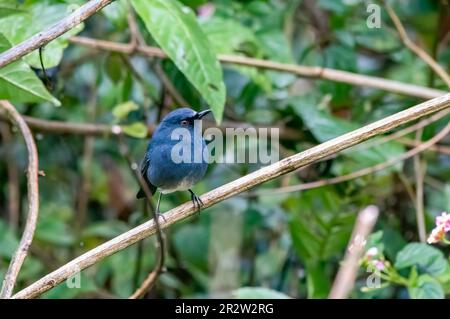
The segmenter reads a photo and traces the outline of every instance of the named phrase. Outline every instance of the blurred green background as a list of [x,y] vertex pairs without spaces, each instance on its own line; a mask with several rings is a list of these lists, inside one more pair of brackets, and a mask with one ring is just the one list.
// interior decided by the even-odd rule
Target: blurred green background
[[[351,234],[357,212],[373,203],[381,209],[376,231],[377,247],[383,247],[385,257],[394,264],[399,252],[410,243],[419,241],[415,216],[415,170],[411,159],[384,170],[335,185],[288,193],[256,195],[243,194],[229,199],[167,229],[167,270],[146,297],[153,298],[196,297],[270,297],[323,298],[327,296]],[[420,59],[402,44],[390,19],[381,6],[381,28],[369,29],[366,24],[368,4],[377,2],[358,0],[291,0],[217,1],[185,0],[183,4],[195,11],[213,52],[248,56],[286,63],[326,67],[447,90],[443,81]],[[22,114],[42,119],[81,123],[127,124],[127,140],[133,159],[142,159],[147,143],[145,123],[150,125],[179,104],[163,82],[167,79],[191,107],[199,111],[208,107],[198,92],[170,60],[108,52],[66,42],[71,35],[128,43],[130,35],[127,19],[129,7],[126,0],[117,0],[61,39],[46,46],[42,51],[47,77],[43,76],[37,52],[25,59],[62,105],[57,107],[47,101],[12,101]],[[149,214],[134,197],[138,187],[118,147],[117,138],[111,135],[90,137],[35,131],[39,156],[39,167],[46,175],[40,178],[40,214],[33,245],[20,274],[16,290],[23,288],[79,255],[149,219]],[[282,157],[302,150],[416,104],[423,100],[368,88],[321,80],[300,78],[291,74],[223,64],[223,74],[227,95],[223,115],[224,121],[279,128],[290,133],[281,137]],[[128,297],[139,285],[153,267],[157,252],[153,236],[110,257],[81,273],[81,289],[71,289],[64,283],[44,294],[42,298],[95,298]],[[3,277],[18,242],[26,215],[26,150],[21,136],[3,120],[0,150],[0,278]],[[391,3],[412,38],[447,70],[450,64],[450,10],[445,1],[405,0]],[[450,270],[447,247],[421,244],[418,256],[427,250],[440,264],[439,272],[431,272],[417,261],[400,271],[405,278],[411,278],[410,272],[433,277],[426,286],[412,278],[408,285],[392,283],[368,292],[361,291],[369,274],[362,267],[351,298],[392,298],[425,297],[442,298],[450,292]],[[262,185],[256,189],[271,189],[340,176],[387,161],[411,148],[403,142],[396,140],[375,146],[351,151]],[[82,5],[84,1],[45,0],[41,1],[17,1],[19,12],[0,14],[0,31],[13,45],[64,17],[74,4]],[[426,151],[420,157],[426,167],[424,182],[425,213],[427,233],[433,228],[435,216],[450,209],[450,157],[448,152]],[[201,194],[258,169],[260,165],[234,164],[211,164],[203,181],[195,186],[194,191]],[[165,196],[160,209],[166,211],[190,199],[186,191]],[[425,128],[420,139],[428,140],[450,120],[447,116]],[[8,198],[12,180],[18,182],[18,213],[13,216]],[[157,46],[141,19],[137,17],[138,28],[148,45]],[[439,142],[448,149],[449,138]],[[416,138],[414,133],[407,136],[411,142]]]

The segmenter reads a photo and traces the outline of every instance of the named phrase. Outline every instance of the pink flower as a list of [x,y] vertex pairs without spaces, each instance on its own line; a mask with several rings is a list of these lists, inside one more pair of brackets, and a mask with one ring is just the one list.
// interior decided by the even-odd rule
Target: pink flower
[[208,3],[206,3],[198,8],[198,13],[199,17],[204,18],[208,18],[212,16],[214,14],[215,8],[214,4]]
[[431,244],[439,242],[443,240],[445,236],[445,233],[450,231],[450,214],[443,212],[441,215],[436,217],[436,226],[432,231],[427,240],[428,243]]
[[446,213],[447,212],[442,212],[441,216],[437,216],[436,219],[436,226],[440,226],[443,227],[445,232],[446,232],[450,231],[450,214]]
[[381,260],[373,260],[372,263],[375,267],[376,269],[381,270],[385,269],[385,265],[383,261]]

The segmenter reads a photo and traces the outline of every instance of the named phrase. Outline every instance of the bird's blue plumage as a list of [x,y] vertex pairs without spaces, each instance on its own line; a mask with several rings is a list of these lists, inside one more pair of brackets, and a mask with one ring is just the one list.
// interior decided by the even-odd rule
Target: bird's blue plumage
[[[188,190],[196,183],[202,179],[206,172],[207,166],[206,160],[203,156],[203,151],[206,147],[206,144],[199,129],[194,130],[194,120],[200,120],[207,112],[196,112],[188,108],[180,108],[166,115],[154,132],[152,138],[149,142],[141,170],[142,175],[154,193],[157,187],[162,193],[168,193],[180,190]],[[190,156],[187,156],[188,161],[179,163],[173,155],[173,149],[177,145],[190,150]],[[180,138],[174,139],[173,132],[189,132],[190,138],[181,140]],[[141,189],[137,196],[139,198],[144,196]],[[183,131],[174,131],[179,128]]]

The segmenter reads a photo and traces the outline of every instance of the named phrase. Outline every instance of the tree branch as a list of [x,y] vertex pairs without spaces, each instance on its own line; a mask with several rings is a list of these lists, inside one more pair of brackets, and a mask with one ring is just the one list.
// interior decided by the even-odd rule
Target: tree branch
[[0,54],[0,68],[1,68],[17,60],[31,52],[41,47],[70,30],[107,5],[115,0],[91,0],[85,4],[68,16],[47,29],[36,34],[28,39]]
[[[92,123],[77,123],[61,121],[45,120],[28,116],[23,116],[23,118],[30,128],[37,131],[59,134],[92,135],[92,136],[105,135],[118,135],[123,133],[123,128],[119,125],[111,125]],[[284,126],[279,126],[279,137],[283,140],[291,140],[298,141],[303,135],[296,129]],[[253,127],[257,129],[262,126],[244,123],[227,121],[223,121],[221,126],[219,128],[224,133],[226,133],[226,128],[246,128]],[[204,128],[216,127],[215,122],[204,120],[203,125]],[[152,135],[155,126],[150,124],[148,127],[148,138]],[[0,120],[7,120],[7,116],[0,112]],[[268,133],[270,137],[270,129]]]
[[265,189],[253,192],[249,194],[249,197],[256,196],[267,196],[285,193],[296,192],[340,183],[354,179],[383,170],[391,166],[393,166],[405,160],[415,156],[428,149],[441,140],[450,132],[450,122],[441,131],[428,141],[418,144],[418,146],[400,155],[382,163],[353,172],[348,174],[327,179],[322,179],[317,181],[301,184],[272,189]]
[[450,87],[450,77],[446,72],[432,57],[416,44],[409,38],[405,29],[395,12],[389,4],[385,3],[386,9],[398,32],[400,38],[405,45],[418,56],[427,64],[431,67],[436,74],[441,78],[448,87]]
[[359,260],[364,251],[365,243],[375,224],[379,214],[379,209],[375,206],[368,206],[359,213],[348,245],[346,254],[338,272],[329,295],[329,299],[346,299],[353,288],[359,266]]
[[19,129],[24,138],[28,153],[27,183],[28,193],[28,214],[23,234],[18,247],[11,261],[3,282],[3,285],[0,294],[0,298],[10,298],[12,294],[19,272],[26,257],[33,239],[38,217],[39,201],[38,176],[38,155],[36,146],[33,137],[29,128],[21,116],[17,111],[12,104],[4,100],[0,100],[0,107],[6,111],[11,120]]
[[[396,81],[386,79],[327,68],[288,64],[265,60],[241,56],[227,55],[219,54],[218,58],[221,62],[225,63],[249,66],[283,72],[292,73],[302,77],[322,79],[355,85],[380,89],[391,92],[426,99],[439,97],[447,92],[434,89],[411,84],[407,84]],[[76,44],[98,49],[122,53],[125,54],[130,54],[129,45],[125,44],[82,37],[71,37],[69,41]],[[145,56],[152,57],[167,58],[167,56],[161,49],[144,45],[140,45],[136,47],[135,52]]]
[[[397,127],[446,108],[450,106],[450,93],[422,103],[373,123],[365,126],[301,152],[258,170],[204,194],[201,198],[205,209],[226,199],[246,191],[255,186],[317,161],[355,145],[377,135],[385,133]],[[78,257],[37,281],[12,297],[17,298],[33,298],[43,293],[80,271],[97,263],[104,258],[113,254],[145,238],[156,233],[156,222],[152,219],[110,240]],[[170,210],[164,214],[164,219],[160,224],[161,228],[165,228],[194,214],[196,210],[192,203],[188,202]]]

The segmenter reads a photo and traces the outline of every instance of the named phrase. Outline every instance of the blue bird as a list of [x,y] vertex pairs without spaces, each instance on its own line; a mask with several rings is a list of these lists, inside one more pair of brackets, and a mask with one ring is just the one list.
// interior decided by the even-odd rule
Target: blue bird
[[[212,111],[208,110],[197,112],[189,108],[181,108],[173,111],[166,115],[155,130],[151,139],[148,144],[144,159],[141,166],[141,173],[143,178],[149,187],[152,195],[158,190],[160,191],[156,210],[159,214],[159,206],[162,194],[165,194],[177,191],[189,191],[195,208],[199,211],[203,203],[199,197],[191,190],[192,186],[202,179],[206,172],[208,164],[203,152],[206,147],[206,143],[198,126],[194,126],[195,121],[199,120]],[[135,197],[140,198],[145,197],[145,193],[141,188]]]

